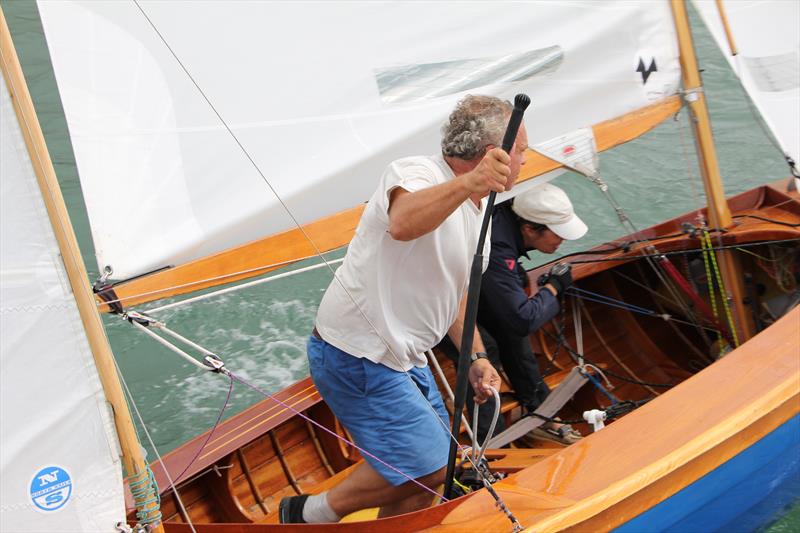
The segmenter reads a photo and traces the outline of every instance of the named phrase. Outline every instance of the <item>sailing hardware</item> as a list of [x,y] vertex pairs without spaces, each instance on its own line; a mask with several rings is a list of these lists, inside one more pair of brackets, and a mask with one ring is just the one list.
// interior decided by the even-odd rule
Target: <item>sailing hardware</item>
[[93,292],[104,302],[108,305],[113,313],[118,314],[123,314],[125,311],[116,293],[112,284],[106,284],[105,280],[111,272],[110,268],[106,267],[107,271],[92,287]]
[[[165,323],[156,320],[146,314],[134,311],[127,311],[122,316],[122,318],[167,348],[180,356],[195,366],[203,370],[229,375],[229,371],[224,366],[225,364],[219,356],[168,328]],[[202,363],[184,351],[168,340],[151,330],[158,329],[177,340],[201,352],[204,358]]]
[[[460,432],[462,412],[466,400],[468,375],[470,364],[469,357],[472,347],[477,318],[477,311],[482,273],[484,243],[487,235],[489,223],[493,214],[496,192],[492,191],[489,195],[482,223],[476,250],[473,260],[470,273],[460,353],[458,364],[456,387],[451,433],[454,437],[450,443],[445,480],[444,494],[446,498],[451,494],[458,442],[456,437]],[[514,144],[525,111],[530,104],[530,98],[524,94],[518,94],[515,98],[513,110],[502,143],[502,148],[506,153],[510,152]]]
[[606,419],[606,411],[602,410],[594,409],[592,410],[583,412],[583,416],[584,420],[593,426],[593,431],[596,432],[604,428],[605,426],[604,422]]

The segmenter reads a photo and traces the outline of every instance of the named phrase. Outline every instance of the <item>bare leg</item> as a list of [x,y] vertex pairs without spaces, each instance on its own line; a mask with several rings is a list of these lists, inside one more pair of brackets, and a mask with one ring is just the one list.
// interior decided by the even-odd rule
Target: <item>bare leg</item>
[[[420,509],[430,504],[433,495],[425,491],[416,484],[410,481],[398,486],[392,486],[366,462],[363,462],[345,479],[329,491],[327,497],[328,504],[337,515],[343,516],[365,508],[381,507],[380,517],[391,516]],[[417,479],[422,484],[428,487],[436,487],[443,482],[445,469],[443,468],[435,472]]]

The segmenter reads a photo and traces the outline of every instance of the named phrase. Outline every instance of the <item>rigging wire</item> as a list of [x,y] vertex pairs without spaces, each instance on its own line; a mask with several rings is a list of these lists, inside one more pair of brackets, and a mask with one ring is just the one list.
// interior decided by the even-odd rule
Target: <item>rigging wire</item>
[[[319,263],[314,265],[293,270],[265,278],[260,279],[221,289],[201,295],[146,310],[147,314],[155,313],[201,301],[226,294],[240,291],[244,289],[263,284],[279,279],[289,277],[320,268],[326,267],[326,263]],[[343,262],[344,258],[329,260],[329,264],[335,264]]]
[[[289,260],[255,267],[235,272],[194,281],[182,284],[170,286],[151,291],[125,296],[120,298],[104,300],[100,305],[118,303],[122,303],[132,299],[159,294],[177,289],[181,289],[203,284],[222,280],[263,270],[268,270],[276,269],[282,266],[287,266],[302,261],[318,257],[317,255],[312,255]],[[130,278],[130,279],[114,283],[109,286],[111,288],[123,283],[137,278]],[[340,260],[331,260],[330,263],[332,264]],[[328,251],[333,252],[341,248]],[[165,297],[155,298],[162,299]]]
[[[635,260],[640,258],[666,256],[680,255],[692,253],[701,253],[703,249],[688,249],[682,250],[645,254],[641,254],[634,256],[624,256],[605,258],[579,260],[575,260],[568,262],[571,264],[596,263],[605,262],[626,262]],[[715,246],[707,250],[714,250],[733,249],[792,242],[796,242],[800,241],[800,237],[768,241],[759,241],[730,245]]]
[[[400,368],[404,366],[400,359],[366,314],[357,303],[355,299],[338,277],[331,265],[283,200],[219,112],[207,96],[173,49],[137,0],[132,0],[154,31],[217,117],[226,130],[286,212],[294,224],[313,248],[318,256],[326,265],[331,272],[335,281],[341,286],[372,330],[381,340]],[[453,435],[438,415],[433,407],[421,391],[415,385],[415,388],[428,405],[431,413],[435,418],[447,431],[451,440],[455,442],[458,448],[463,449],[458,440],[457,436]],[[411,376],[404,371],[406,378],[413,382]],[[477,465],[473,465],[475,469],[479,471]]]
[[139,410],[137,405],[118,364],[115,358],[112,357],[117,372],[129,402],[133,409],[144,433],[159,462],[162,466],[166,477],[169,482],[176,499],[178,505],[189,526],[193,533],[197,532],[189,515],[177,488],[158,450]]
[[[232,377],[228,375],[230,381],[225,401],[219,413],[215,422],[211,428],[207,437],[196,453],[181,472],[174,479],[179,482],[183,476],[197,459],[210,441],[214,433],[220,424],[224,413],[228,406],[231,398],[234,385],[234,381]],[[165,490],[168,490],[174,486],[174,482],[170,482],[173,483]]]

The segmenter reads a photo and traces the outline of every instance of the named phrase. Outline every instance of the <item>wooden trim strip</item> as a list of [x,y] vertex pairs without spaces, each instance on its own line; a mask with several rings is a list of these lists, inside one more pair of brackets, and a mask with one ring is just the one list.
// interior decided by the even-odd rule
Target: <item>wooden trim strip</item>
[[[301,230],[297,228],[283,232],[194,261],[119,284],[114,289],[124,308],[156,300],[261,275],[305,258],[316,256],[318,250],[323,253],[345,246],[351,240],[365,205],[360,205],[302,226],[312,243],[308,241]],[[633,111],[614,119],[593,126],[598,151],[604,151],[641,136],[680,110],[681,104],[679,97],[673,96],[647,107]],[[523,182],[559,168],[560,164],[539,154],[529,150],[518,181]],[[98,299],[101,311],[108,312],[109,307]]]

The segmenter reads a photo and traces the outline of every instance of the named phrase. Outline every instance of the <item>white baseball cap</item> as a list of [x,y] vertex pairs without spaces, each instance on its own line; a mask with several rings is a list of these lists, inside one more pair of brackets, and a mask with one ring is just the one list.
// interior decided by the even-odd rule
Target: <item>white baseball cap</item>
[[515,197],[511,208],[518,216],[527,221],[545,225],[558,236],[566,240],[575,240],[580,238],[587,232],[588,228],[584,222],[574,213],[573,207],[566,193],[558,187],[549,183],[545,183],[522,193]]

